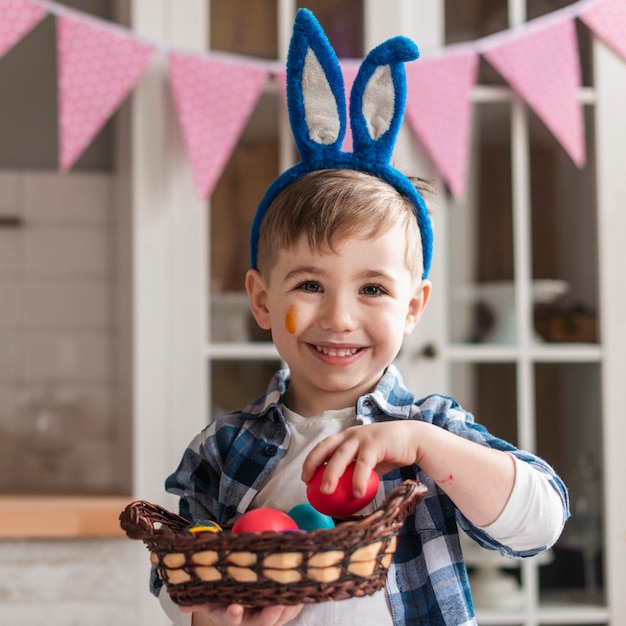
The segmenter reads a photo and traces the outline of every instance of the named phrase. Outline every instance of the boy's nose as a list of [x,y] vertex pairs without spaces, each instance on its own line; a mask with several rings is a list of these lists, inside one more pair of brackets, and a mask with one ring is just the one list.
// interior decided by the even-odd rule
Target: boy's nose
[[354,329],[356,324],[356,318],[353,309],[347,301],[340,297],[330,297],[326,299],[322,312],[320,323],[324,330],[331,330],[337,332],[346,332]]

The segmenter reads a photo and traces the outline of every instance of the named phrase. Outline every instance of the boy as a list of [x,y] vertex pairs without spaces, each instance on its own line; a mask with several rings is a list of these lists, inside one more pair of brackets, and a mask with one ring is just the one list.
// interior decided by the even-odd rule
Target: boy
[[[169,491],[181,496],[180,513],[188,519],[210,518],[228,525],[248,509],[266,506],[286,510],[306,500],[305,488],[317,468],[327,461],[322,489],[331,494],[347,465],[356,459],[353,491],[360,497],[372,468],[382,476],[380,493],[365,514],[378,507],[387,493],[407,477],[420,479],[430,490],[403,528],[385,588],[369,597],[303,606],[271,607],[252,613],[235,604],[225,608],[207,606],[182,609],[193,613],[193,625],[365,624],[380,625],[423,624],[460,626],[476,623],[456,523],[482,545],[516,557],[530,556],[556,542],[568,514],[567,490],[547,463],[492,436],[450,398],[434,395],[418,401],[405,387],[393,362],[405,337],[413,331],[429,300],[430,223],[421,194],[385,162],[391,151],[367,152],[374,162],[358,159],[365,142],[394,142],[403,103],[401,63],[394,61],[394,51],[377,50],[373,65],[370,56],[363,62],[363,80],[356,79],[351,112],[355,145],[354,157],[327,149],[341,144],[342,134],[321,115],[322,132],[316,125],[314,112],[333,110],[322,103],[307,111],[307,85],[320,85],[319,69],[325,73],[330,91],[341,101],[328,61],[311,64],[310,51],[323,61],[318,27],[310,14],[299,12],[288,65],[288,81],[300,80],[290,91],[292,124],[303,161],[276,181],[260,205],[251,235],[252,267],[245,279],[252,312],[260,327],[271,330],[273,342],[289,369],[276,373],[266,394],[242,411],[219,417],[192,441],[177,471],[166,482]],[[378,112],[392,117],[385,122],[366,98],[381,99],[381,89],[368,90],[369,80],[379,80],[394,92],[392,108],[387,97]],[[187,623],[162,589],[160,599],[177,623]],[[364,102],[360,129],[357,105]],[[324,158],[306,158],[318,149]],[[306,119],[305,134],[297,125]]]

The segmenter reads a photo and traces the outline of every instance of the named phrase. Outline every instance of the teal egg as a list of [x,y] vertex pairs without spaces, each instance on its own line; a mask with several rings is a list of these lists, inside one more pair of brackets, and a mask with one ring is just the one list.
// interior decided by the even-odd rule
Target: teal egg
[[300,529],[310,531],[322,529],[330,529],[335,527],[333,519],[329,516],[321,513],[316,510],[308,503],[304,503],[296,505],[287,513],[296,523]]

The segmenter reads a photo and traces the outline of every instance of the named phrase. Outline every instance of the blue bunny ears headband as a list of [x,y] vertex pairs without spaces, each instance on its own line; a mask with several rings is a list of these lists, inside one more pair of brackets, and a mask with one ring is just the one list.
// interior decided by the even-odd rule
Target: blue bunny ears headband
[[250,240],[251,265],[257,267],[257,250],[261,223],[269,206],[276,196],[292,182],[310,172],[323,169],[353,169],[378,177],[392,186],[412,203],[421,235],[423,259],[423,278],[427,278],[431,264],[433,241],[432,226],[425,202],[411,181],[389,163],[404,114],[406,99],[406,80],[404,63],[419,58],[418,48],[411,40],[400,36],[390,39],[373,49],[362,62],[350,93],[350,120],[353,139],[353,153],[343,152],[341,148],[346,129],[346,103],[343,79],[338,59],[320,25],[310,11],[301,8],[296,15],[287,61],[287,100],[291,127],[301,160],[282,174],[270,185],[257,209],[252,225]]

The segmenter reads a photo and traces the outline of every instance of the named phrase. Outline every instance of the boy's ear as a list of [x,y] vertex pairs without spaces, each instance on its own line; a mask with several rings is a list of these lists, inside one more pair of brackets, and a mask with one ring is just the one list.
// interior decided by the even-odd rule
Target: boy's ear
[[422,314],[428,303],[430,297],[432,285],[429,280],[422,280],[409,304],[407,315],[405,321],[404,336],[410,335],[420,319]]
[[251,311],[256,321],[261,328],[265,330],[271,329],[270,315],[267,300],[267,290],[263,278],[257,270],[251,269],[246,273],[245,284],[249,300]]

